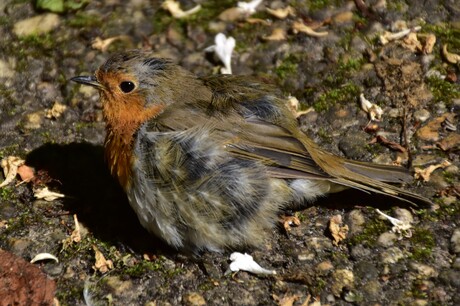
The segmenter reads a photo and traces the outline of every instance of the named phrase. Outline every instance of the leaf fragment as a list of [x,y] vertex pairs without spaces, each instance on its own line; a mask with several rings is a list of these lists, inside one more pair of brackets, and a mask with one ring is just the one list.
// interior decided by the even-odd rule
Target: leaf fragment
[[18,172],[18,168],[23,165],[24,165],[25,161],[22,159],[18,157],[14,156],[10,156],[3,158],[0,163],[0,165],[3,169],[5,180],[1,183],[0,184],[0,188],[5,186],[9,184],[13,181],[16,176]]
[[298,32],[304,33],[310,36],[315,37],[323,37],[328,35],[328,32],[326,31],[321,32],[317,32],[310,27],[306,25],[301,21],[295,21],[292,26],[292,29],[295,34],[300,33]]

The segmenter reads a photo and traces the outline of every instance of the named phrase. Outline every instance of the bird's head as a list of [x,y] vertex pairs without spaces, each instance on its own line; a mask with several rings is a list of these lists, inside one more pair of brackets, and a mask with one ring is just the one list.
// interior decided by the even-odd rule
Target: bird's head
[[154,57],[149,51],[131,50],[113,55],[97,70],[94,76],[77,76],[70,80],[86,85],[93,86],[99,90],[103,107],[104,115],[108,125],[115,129],[133,125],[137,126],[143,122],[162,113],[165,108],[175,103],[194,99],[201,90],[201,96],[206,93],[202,82],[192,74],[183,69],[168,59]]

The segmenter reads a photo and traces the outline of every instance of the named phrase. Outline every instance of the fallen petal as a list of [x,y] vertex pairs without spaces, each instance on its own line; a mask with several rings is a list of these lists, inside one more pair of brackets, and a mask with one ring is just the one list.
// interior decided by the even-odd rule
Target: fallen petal
[[364,94],[360,94],[360,97],[361,107],[365,112],[369,114],[370,121],[371,120],[376,120],[376,121],[380,120],[383,114],[383,111],[381,107],[373,103],[372,103],[364,97]]
[[186,11],[183,11],[180,6],[180,3],[173,0],[165,0],[167,1],[163,2],[162,7],[163,8],[169,11],[173,17],[178,19],[183,18],[184,18],[197,12],[201,9],[201,5],[198,5],[191,9]]
[[246,13],[248,14],[252,14],[256,12],[256,10],[257,6],[261,4],[262,0],[252,0],[254,1],[246,2],[239,2],[237,3],[237,7],[241,9]]
[[30,263],[34,263],[38,261],[47,260],[53,260],[57,262],[57,263],[59,262],[58,258],[53,255],[49,253],[38,253],[30,262]]
[[230,265],[230,271],[237,272],[241,270],[249,272],[256,274],[267,274],[272,275],[276,274],[276,271],[262,268],[260,265],[253,260],[253,257],[246,253],[244,254],[237,252],[235,252],[230,255],[230,259],[232,262]]
[[34,196],[39,199],[43,199],[47,201],[52,201],[65,196],[64,194],[56,193],[58,192],[53,192],[48,189],[48,187],[43,187],[45,188],[39,188],[35,190],[34,191]]

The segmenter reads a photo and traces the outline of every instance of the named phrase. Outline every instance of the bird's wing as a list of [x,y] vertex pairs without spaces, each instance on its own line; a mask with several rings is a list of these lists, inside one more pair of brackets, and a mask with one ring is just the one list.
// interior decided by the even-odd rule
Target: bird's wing
[[284,100],[278,98],[272,93],[272,89],[247,78],[229,76],[207,77],[204,82],[213,92],[212,101],[200,101],[189,104],[181,102],[179,107],[169,108],[155,120],[156,129],[167,131],[182,131],[201,126],[205,126],[213,131],[213,141],[224,146],[229,153],[241,159],[256,160],[266,165],[272,177],[291,179],[292,178],[325,179],[338,184],[366,191],[385,194],[411,202],[419,202],[430,203],[426,198],[386,183],[400,183],[412,181],[412,177],[405,168],[399,167],[347,160],[333,155],[321,149],[299,129],[297,122],[288,109]]

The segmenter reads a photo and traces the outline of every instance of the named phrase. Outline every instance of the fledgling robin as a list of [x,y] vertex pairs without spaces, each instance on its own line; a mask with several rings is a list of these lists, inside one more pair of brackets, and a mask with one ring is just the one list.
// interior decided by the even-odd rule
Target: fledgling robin
[[324,151],[302,132],[283,99],[277,96],[269,86],[261,84],[248,77],[225,75],[198,77],[166,59],[156,58],[146,52],[134,50],[114,55],[98,69],[94,76],[78,76],[71,80],[96,87],[100,93],[106,125],[105,153],[111,173],[116,177],[127,194],[130,204],[144,227],[174,247],[195,250],[219,250],[260,244],[268,227],[272,227],[281,209],[300,207],[320,196],[345,189],[349,187],[387,195],[411,202],[429,202],[423,197],[388,184],[411,181],[411,177],[404,168],[347,160]]

